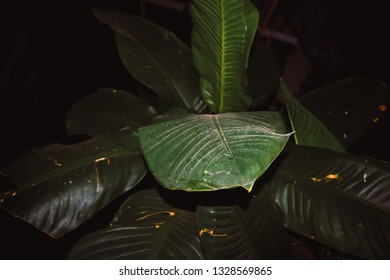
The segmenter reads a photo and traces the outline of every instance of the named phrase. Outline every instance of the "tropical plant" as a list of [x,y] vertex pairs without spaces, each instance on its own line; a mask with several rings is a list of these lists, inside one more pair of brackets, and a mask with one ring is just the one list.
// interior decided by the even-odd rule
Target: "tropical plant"
[[[355,77],[337,82],[307,94],[298,101],[279,78],[273,53],[255,38],[258,24],[258,11],[249,0],[214,1],[210,0],[191,0],[189,8],[193,23],[192,50],[172,33],[142,18],[114,11],[93,10],[95,17],[114,31],[120,56],[130,74],[157,95],[150,95],[144,91],[137,95],[114,89],[104,88],[76,103],[65,118],[68,134],[84,134],[92,139],[73,145],[53,144],[33,150],[2,169],[1,173],[10,178],[19,187],[0,196],[0,205],[13,215],[21,218],[54,238],[58,238],[81,225],[124,192],[128,197],[116,213],[108,227],[89,234],[79,241],[69,254],[69,258],[190,259],[219,259],[294,258],[291,234],[303,236],[347,254],[364,258],[388,258],[390,254],[390,164],[381,161],[345,152],[370,130],[386,111],[388,91],[384,84],[371,78]],[[266,110],[266,103],[280,84],[285,99],[286,113]],[[159,109],[139,96],[158,99]],[[157,181],[143,179],[149,170]]]

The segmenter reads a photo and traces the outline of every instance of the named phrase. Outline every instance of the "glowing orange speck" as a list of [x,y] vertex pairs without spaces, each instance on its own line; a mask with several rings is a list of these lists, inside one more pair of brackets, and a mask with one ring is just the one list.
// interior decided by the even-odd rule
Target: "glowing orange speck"
[[163,222],[157,222],[159,223],[155,223],[154,226],[157,230],[158,229],[162,226],[160,225],[163,225]]
[[329,174],[327,175],[323,178],[319,178],[311,177],[310,179],[315,182],[320,182],[324,180],[325,180],[326,184],[327,183],[332,180],[340,181],[342,178],[337,174]]
[[206,233],[213,237],[224,237],[228,235],[226,234],[217,234],[213,232],[215,231],[207,229],[202,229],[199,233],[200,236],[204,234],[205,233]]
[[320,182],[323,180],[319,178],[311,177],[310,179],[315,182]]
[[336,179],[336,180],[340,179],[339,175],[337,174],[328,174],[326,177],[326,179]]
[[107,161],[107,164],[110,165],[110,161],[109,158],[101,157],[103,158],[99,158],[95,160],[95,163],[97,163],[101,161]]
[[379,107],[380,111],[385,112],[387,110],[387,106],[385,105],[380,105]]

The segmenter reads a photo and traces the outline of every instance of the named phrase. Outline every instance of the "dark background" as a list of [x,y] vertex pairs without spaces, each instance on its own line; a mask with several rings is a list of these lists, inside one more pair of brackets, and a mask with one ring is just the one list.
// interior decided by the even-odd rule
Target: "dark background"
[[[64,116],[74,102],[92,93],[102,86],[119,88],[130,92],[134,90],[134,82],[121,63],[111,30],[94,19],[90,11],[90,7],[108,8],[139,14],[139,4],[136,0],[84,1],[14,0],[4,2],[0,11],[1,25],[0,80],[0,122],[1,128],[0,165],[6,164],[32,148],[55,142],[68,144],[83,140],[79,137],[66,137]],[[335,80],[353,75],[363,75],[375,77],[390,84],[390,45],[388,39],[389,21],[385,1],[333,0],[281,0],[273,16],[281,22],[280,26],[298,38],[307,60],[312,64],[312,70],[302,82],[300,94]],[[0,259],[63,259],[78,239],[87,233],[106,225],[122,198],[118,198],[118,202],[98,213],[96,217],[85,225],[58,240],[53,240],[28,224],[0,209]],[[155,6],[149,4],[147,18],[173,31],[186,42],[190,41],[191,23],[187,12],[179,12]],[[390,161],[387,132],[389,123],[386,118],[364,139],[352,151],[357,152]],[[272,42],[271,46],[276,50],[281,70],[296,47],[278,42]],[[4,191],[14,186],[4,178],[0,177],[0,191]],[[254,1],[259,8],[266,7],[272,1]]]

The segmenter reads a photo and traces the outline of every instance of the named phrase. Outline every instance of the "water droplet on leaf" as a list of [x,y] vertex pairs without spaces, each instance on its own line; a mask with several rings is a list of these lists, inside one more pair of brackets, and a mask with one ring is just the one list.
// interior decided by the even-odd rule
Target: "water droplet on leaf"
[[368,182],[367,181],[367,173],[364,173],[363,178],[364,183]]

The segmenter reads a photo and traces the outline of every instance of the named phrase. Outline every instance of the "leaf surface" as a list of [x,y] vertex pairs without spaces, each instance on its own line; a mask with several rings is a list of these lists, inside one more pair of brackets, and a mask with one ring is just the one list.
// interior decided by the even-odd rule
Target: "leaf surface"
[[88,235],[78,242],[68,257],[72,259],[193,259],[203,259],[204,257],[196,227],[195,212],[174,207],[165,201],[158,191],[154,189],[147,189],[138,192],[129,197],[120,208],[113,221],[110,227],[101,230]]
[[280,162],[270,182],[270,186],[285,217],[285,223],[288,228],[340,251],[366,258],[379,259],[390,258],[390,164],[383,162],[357,155],[334,152],[330,150],[303,146],[294,146]]
[[54,144],[42,147],[27,153],[8,166],[1,170],[1,174],[5,175],[18,185],[17,189],[0,195],[0,206],[8,211],[13,215],[21,218],[53,237],[58,238],[90,219],[96,212],[108,204],[117,197],[137,184],[147,172],[140,152],[136,133],[128,129],[117,132],[92,139],[88,141],[73,145],[66,145]]
[[119,130],[124,127],[130,127],[133,131],[137,131],[138,127],[150,124],[157,113],[153,107],[141,99],[127,92],[115,89],[107,88],[100,88],[97,92],[75,103],[66,116],[66,127],[68,134],[72,135],[77,134],[83,134],[93,137]]
[[192,40],[192,49],[194,65],[200,76],[200,83],[202,96],[209,108],[215,113],[221,113],[239,111],[246,111],[249,107],[251,103],[251,99],[247,91],[247,79],[246,72],[248,65],[249,54],[257,28],[258,22],[258,12],[250,0],[237,0],[225,1],[195,0],[190,2],[189,8],[193,23]]
[[386,114],[389,101],[389,90],[386,84],[375,79],[364,77],[353,77],[347,79],[335,82],[313,91],[309,92],[301,97],[299,101],[315,115],[332,133],[346,148],[350,148],[365,136]]
[[258,39],[253,44],[249,61],[248,70],[248,88],[249,94],[253,99],[251,107],[259,106],[265,103],[268,99],[272,92],[276,90],[279,84],[280,76],[280,71],[279,71],[275,52],[270,48],[265,45],[262,41]]
[[242,200],[245,202],[240,204],[242,195],[234,194],[236,204],[223,206],[198,206],[197,213],[198,229],[205,254],[208,259],[283,259],[291,257],[291,250],[286,232],[284,227],[281,213],[272,196],[267,188],[260,188],[262,189],[254,194],[245,193],[246,197]]
[[244,113],[229,113],[217,115],[192,115],[140,128],[139,133],[140,143],[143,154],[152,173],[163,186],[170,189],[178,189],[188,191],[210,191],[241,186],[250,191],[256,179],[262,175],[283,149],[290,135],[285,133],[284,123],[279,113],[275,112],[248,112]]
[[284,82],[281,82],[281,89],[283,93],[285,102],[287,108],[288,114],[292,128],[295,132],[294,137],[296,144],[317,147],[327,148],[331,149],[335,151],[344,152],[345,150],[339,141],[333,135],[321,122],[321,121],[297,101]]
[[94,9],[93,12],[96,18],[101,22],[109,25],[115,33],[116,40],[120,56],[124,65],[128,71],[133,77],[153,90],[159,95],[162,110],[165,111],[174,107],[181,107],[191,109],[200,112],[204,109],[204,104],[199,93],[199,77],[193,65],[192,58],[191,49],[181,41],[171,32],[140,17],[120,12]]

